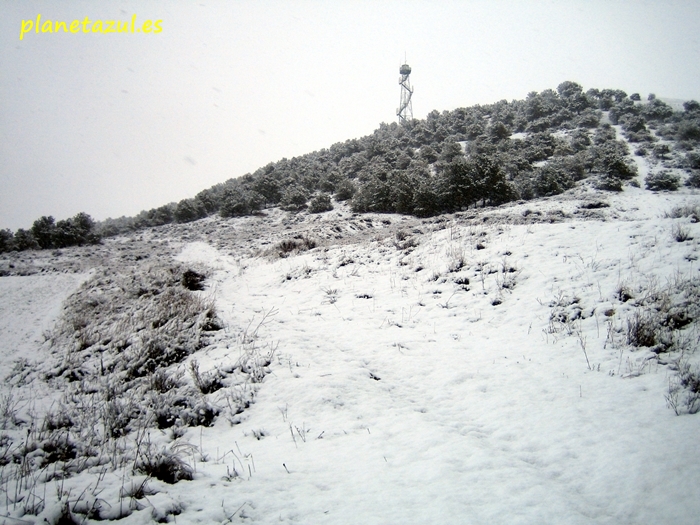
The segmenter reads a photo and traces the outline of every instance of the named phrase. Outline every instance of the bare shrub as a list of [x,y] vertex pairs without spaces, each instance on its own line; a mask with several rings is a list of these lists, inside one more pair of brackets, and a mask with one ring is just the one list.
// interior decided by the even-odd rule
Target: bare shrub
[[66,408],[62,406],[57,410],[50,411],[45,414],[42,427],[41,427],[44,432],[52,432],[61,429],[67,429],[73,426],[73,421]]
[[77,457],[77,447],[70,439],[67,433],[57,433],[52,435],[38,447],[44,452],[42,464],[44,465],[59,462],[67,462]]
[[463,247],[459,246],[452,246],[447,250],[446,255],[450,261],[448,269],[448,272],[453,273],[458,272],[467,266],[467,260],[465,252]]
[[633,291],[629,285],[625,282],[619,284],[615,292],[615,297],[620,301],[624,303],[633,299],[634,299]]
[[585,202],[580,205],[581,210],[582,209],[597,209],[606,208],[610,207],[609,203],[602,201],[596,200]]
[[120,498],[129,498],[135,500],[141,500],[148,496],[154,495],[158,493],[156,490],[148,486],[150,479],[149,477],[145,477],[140,483],[134,483],[133,480],[128,488],[124,487],[120,490]]
[[180,377],[179,375],[172,374],[168,374],[165,369],[161,369],[156,370],[150,377],[150,389],[159,393],[165,393],[181,386]]
[[674,224],[672,228],[672,237],[678,242],[683,242],[694,239],[690,234],[689,230],[678,224]]
[[292,252],[298,248],[298,243],[293,239],[286,239],[277,244],[277,248],[281,254],[287,254]]
[[56,520],[56,525],[81,525],[82,521],[75,517],[73,513],[71,512],[68,501],[66,501],[61,505],[61,510]]
[[293,238],[284,239],[276,245],[275,250],[279,257],[283,258],[295,253],[311,250],[317,246],[316,240],[300,235]]
[[694,169],[686,180],[685,185],[691,188],[700,188],[700,170]]
[[680,383],[687,391],[685,405],[688,413],[693,414],[697,413],[700,409],[700,367],[691,367],[687,361],[679,366],[679,371]]
[[208,427],[212,426],[216,418],[220,414],[220,409],[212,405],[205,399],[199,399],[192,397],[187,397],[185,403],[188,405],[179,411],[179,417],[184,425],[190,427],[195,427],[199,426]]
[[193,470],[177,453],[163,449],[155,452],[155,448],[149,441],[139,450],[138,457],[134,465],[135,471],[157,479],[169,484],[174,484],[182,480],[193,480]]
[[695,222],[700,222],[700,203],[693,203],[691,204],[686,204],[674,207],[668,212],[664,213],[664,218],[678,218],[689,217]]
[[0,428],[5,429],[9,427],[17,425],[20,422],[17,415],[17,410],[19,402],[13,395],[12,391],[8,392],[8,393],[0,395]]
[[649,313],[641,313],[637,310],[630,319],[627,320],[627,344],[638,347],[653,347],[657,342],[657,334],[659,329],[659,325],[656,319]]
[[249,376],[251,382],[256,383],[261,382],[268,373],[267,367],[269,367],[277,349],[277,345],[270,344],[266,349],[262,350],[253,343],[245,346],[244,353],[238,361],[237,366],[240,370]]
[[101,418],[103,425],[105,436],[111,438],[118,438],[127,435],[131,429],[129,426],[132,420],[137,418],[139,414],[139,410],[132,398],[128,397],[109,398],[102,406],[102,411]]
[[668,390],[665,396],[668,406],[673,409],[676,415],[680,415],[684,413],[695,414],[700,410],[700,367],[696,366],[692,367],[686,358],[681,357],[673,363],[678,373],[678,375],[669,379],[669,383]]
[[190,374],[197,389],[203,394],[209,394],[217,391],[223,388],[222,377],[220,373],[211,373],[213,372],[201,373],[199,370],[199,364],[196,359],[193,359],[189,365]]
[[393,244],[399,250],[406,250],[418,246],[418,242],[415,238],[411,236],[404,230],[400,229],[395,232]]
[[563,330],[567,335],[571,335],[575,333],[575,321],[581,319],[582,313],[582,309],[579,297],[568,295],[560,291],[548,305],[551,309],[549,320],[549,325],[546,331],[549,333],[558,333]]
[[191,291],[199,291],[204,289],[203,283],[206,277],[206,276],[193,270],[189,269],[183,273],[181,281],[184,287]]
[[666,364],[677,373],[669,379],[668,391],[665,396],[668,405],[678,415],[685,413],[693,414],[700,411],[700,368],[691,366],[689,359],[697,350],[697,321],[700,317],[700,280],[686,278],[677,273],[665,287],[658,287],[654,279],[650,279],[648,286],[644,287],[644,294],[634,301],[635,310],[627,320],[626,343],[637,348],[647,348],[655,354],[667,354],[664,358],[652,355],[644,360],[645,364],[653,359]]
[[153,401],[157,401],[148,403],[153,406],[153,420],[157,428],[161,430],[167,429],[172,427],[177,423],[180,418],[180,412],[182,407],[175,404],[176,402],[181,405],[184,403],[175,396],[160,396]]

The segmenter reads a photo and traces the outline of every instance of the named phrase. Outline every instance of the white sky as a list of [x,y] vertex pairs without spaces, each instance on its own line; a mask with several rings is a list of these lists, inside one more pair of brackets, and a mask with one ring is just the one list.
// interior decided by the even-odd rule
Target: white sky
[[[0,227],[29,227],[41,214],[63,219],[83,210],[97,219],[127,215],[194,195],[201,190],[285,157],[289,158],[372,132],[382,122],[394,122],[399,99],[398,69],[406,53],[412,72],[414,117],[422,118],[433,109],[441,111],[481,103],[524,98],[528,92],[554,88],[565,79],[579,82],[585,88],[614,88],[671,98],[700,100],[700,1],[464,1],[460,2],[320,1],[177,1],[163,2],[0,1]],[[28,33],[19,41],[22,20],[35,20],[38,13],[45,20],[131,20],[162,19],[160,34],[72,34]]]

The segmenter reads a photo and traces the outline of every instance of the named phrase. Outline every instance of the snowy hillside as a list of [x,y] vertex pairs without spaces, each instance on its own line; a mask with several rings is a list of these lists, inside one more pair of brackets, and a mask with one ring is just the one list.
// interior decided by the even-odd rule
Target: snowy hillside
[[[0,523],[92,523],[111,518],[125,524],[160,522],[195,523],[413,524],[440,523],[693,524],[700,513],[700,417],[700,359],[698,355],[700,202],[696,189],[658,194],[629,184],[621,193],[602,192],[584,184],[560,196],[424,219],[384,214],[355,215],[343,204],[324,214],[289,214],[273,208],[260,216],[229,219],[211,218],[183,225],[170,225],[104,241],[102,245],[53,251],[4,253],[0,265],[10,275],[0,278],[0,343],[3,373],[0,451]],[[646,158],[636,158],[641,186],[649,169]]]

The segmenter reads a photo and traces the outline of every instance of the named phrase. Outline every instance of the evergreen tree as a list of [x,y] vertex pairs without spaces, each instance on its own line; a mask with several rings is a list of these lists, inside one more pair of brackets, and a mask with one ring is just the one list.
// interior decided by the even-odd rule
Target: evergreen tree
[[17,251],[22,251],[30,249],[35,249],[40,247],[33,235],[31,231],[19,228],[15,233],[13,241],[14,247]]
[[45,249],[52,248],[55,236],[55,219],[51,216],[43,216],[34,222],[31,229],[31,233],[33,238],[40,248]]
[[11,251],[14,247],[13,243],[14,235],[11,230],[7,229],[2,229],[0,232],[0,253]]

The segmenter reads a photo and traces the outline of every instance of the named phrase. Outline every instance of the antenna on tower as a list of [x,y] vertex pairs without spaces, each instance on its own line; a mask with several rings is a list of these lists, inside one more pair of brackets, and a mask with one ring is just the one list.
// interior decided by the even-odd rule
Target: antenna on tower
[[400,105],[397,111],[397,115],[399,119],[399,124],[404,124],[413,119],[412,104],[411,100],[413,91],[409,78],[411,72],[411,68],[404,59],[404,63],[400,68],[400,74],[399,83],[401,87]]

